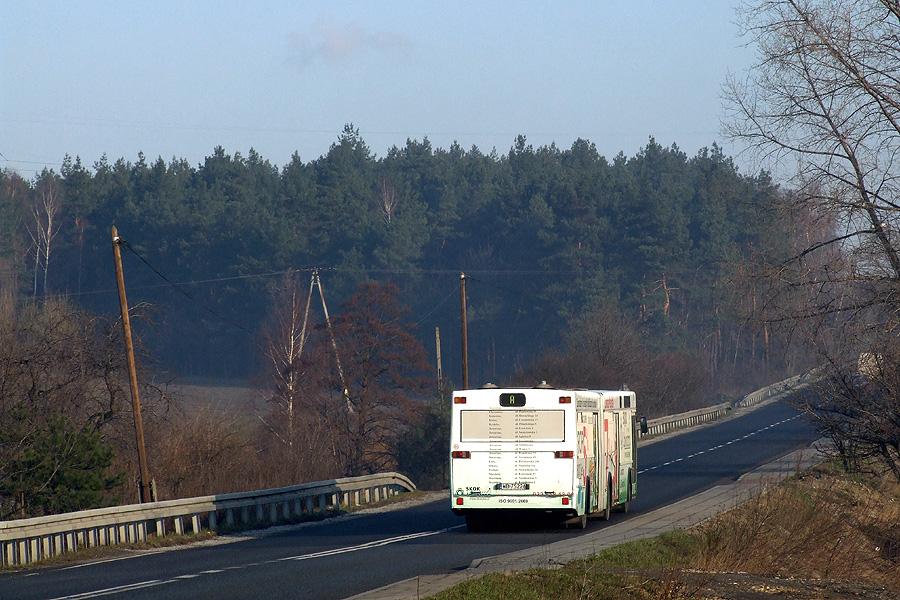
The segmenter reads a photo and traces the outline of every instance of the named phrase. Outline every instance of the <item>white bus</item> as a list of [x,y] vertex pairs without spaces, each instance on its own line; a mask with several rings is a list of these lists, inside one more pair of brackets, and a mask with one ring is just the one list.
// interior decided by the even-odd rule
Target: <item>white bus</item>
[[633,391],[581,390],[559,390],[543,384],[537,388],[516,388],[500,389],[492,386],[454,392],[451,419],[451,461],[450,479],[452,511],[465,517],[469,530],[480,530],[497,517],[515,514],[519,511],[535,514],[546,513],[575,526],[585,527],[588,515],[600,515],[608,519],[613,508],[618,506],[627,511],[629,501],[636,495],[636,466],[635,395]]

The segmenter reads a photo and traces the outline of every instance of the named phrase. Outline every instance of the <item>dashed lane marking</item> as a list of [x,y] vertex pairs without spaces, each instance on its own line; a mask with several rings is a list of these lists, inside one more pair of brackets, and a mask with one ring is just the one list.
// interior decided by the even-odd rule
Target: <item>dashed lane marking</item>
[[680,462],[686,459],[694,458],[703,454],[724,448],[724,447],[744,440],[761,432],[787,423],[800,417],[801,415],[788,418],[776,423],[771,424],[756,431],[754,431],[735,439],[702,451],[697,452],[686,457],[674,459],[662,464],[651,467],[638,471],[638,475],[648,472]]

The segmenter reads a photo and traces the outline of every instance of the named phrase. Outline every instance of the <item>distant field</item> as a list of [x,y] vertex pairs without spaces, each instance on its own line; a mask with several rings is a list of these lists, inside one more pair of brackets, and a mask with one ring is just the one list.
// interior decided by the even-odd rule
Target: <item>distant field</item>
[[263,390],[247,386],[245,382],[236,382],[232,384],[228,382],[212,382],[208,384],[193,383],[175,384],[167,386],[168,392],[176,399],[188,404],[215,406],[222,408],[237,408],[243,410],[258,410],[265,407],[266,397]]

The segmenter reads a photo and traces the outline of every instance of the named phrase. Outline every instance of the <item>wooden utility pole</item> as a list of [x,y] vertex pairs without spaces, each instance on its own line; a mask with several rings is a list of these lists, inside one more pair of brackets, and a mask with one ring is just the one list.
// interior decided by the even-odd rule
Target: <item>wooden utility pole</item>
[[439,397],[442,403],[443,399],[443,384],[441,352],[440,334],[439,327],[435,327],[435,341],[436,347],[437,369],[437,381]]
[[462,379],[463,389],[468,389],[468,371],[467,348],[467,327],[466,304],[466,276],[462,272],[460,278],[461,306],[462,350]]
[[115,225],[111,231],[120,304],[126,349],[127,364],[129,376],[140,469],[140,495],[142,503],[151,502],[151,495],[150,480],[145,450],[143,429],[133,346],[121,258],[120,247],[120,240]]
[[329,332],[336,361],[343,388],[343,396],[346,402],[348,413],[352,414],[355,412],[353,406],[341,363],[335,336],[329,315],[319,274],[318,269],[314,269],[312,277],[312,280],[318,287],[325,317],[327,328]]

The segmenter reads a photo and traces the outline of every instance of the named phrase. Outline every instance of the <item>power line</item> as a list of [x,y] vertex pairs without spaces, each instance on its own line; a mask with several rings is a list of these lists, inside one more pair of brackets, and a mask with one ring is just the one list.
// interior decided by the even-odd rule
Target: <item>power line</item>
[[[212,278],[191,280],[173,283],[166,279],[167,284],[130,286],[130,290],[141,290],[156,289],[172,286],[187,286],[279,276],[292,272],[309,273],[313,272],[317,267],[291,267],[284,270],[242,275],[226,276]],[[582,275],[582,271],[530,270],[465,270],[467,274],[486,276],[545,276]],[[449,275],[458,276],[460,269],[423,269],[414,271],[395,269],[363,269],[364,274],[400,275],[413,276],[436,276]],[[116,289],[109,289],[67,293],[68,297],[113,293]],[[336,267],[318,267],[319,271],[328,271],[338,273],[358,273],[360,269]],[[142,261],[147,262],[135,252],[133,248],[129,247]],[[476,280],[487,285],[496,285],[482,281]],[[496,286],[512,293],[515,291]]]
[[176,284],[170,280],[152,265],[126,241],[120,238],[119,243],[127,248],[158,276],[168,283],[172,287],[196,304],[217,318],[243,331],[252,338],[256,336],[243,326],[220,314],[183,289],[180,285]]

